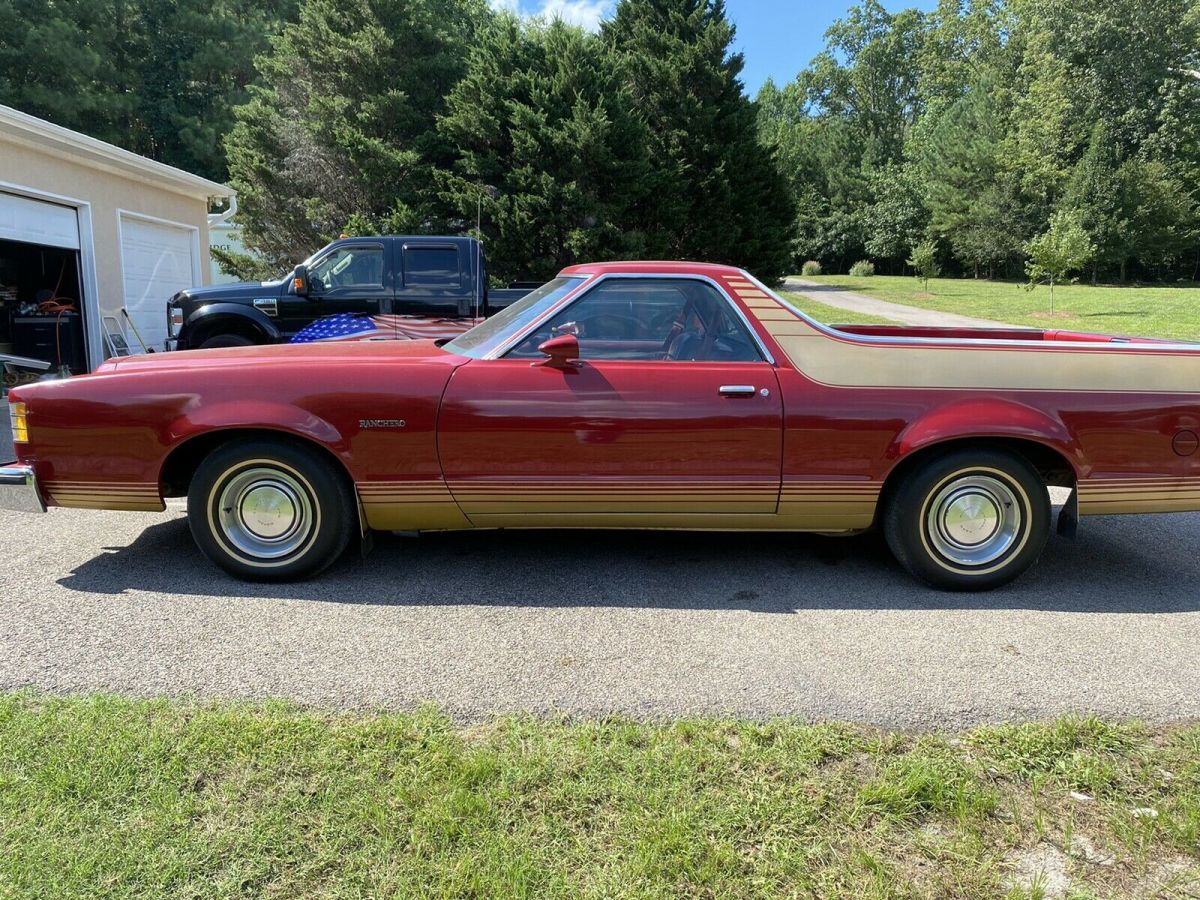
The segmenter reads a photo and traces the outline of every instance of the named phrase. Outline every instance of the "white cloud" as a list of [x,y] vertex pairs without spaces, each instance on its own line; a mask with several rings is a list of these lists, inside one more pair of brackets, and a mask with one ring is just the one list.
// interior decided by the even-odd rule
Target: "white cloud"
[[494,10],[510,12],[528,17],[536,16],[548,19],[560,19],[567,23],[580,26],[590,31],[597,31],[602,20],[610,15],[614,4],[614,0],[541,0],[540,5],[536,6],[517,0],[489,0],[489,4]]
[[607,0],[544,0],[539,15],[549,19],[559,18],[568,23],[580,26],[590,31],[599,31],[600,21],[609,14],[612,4]]

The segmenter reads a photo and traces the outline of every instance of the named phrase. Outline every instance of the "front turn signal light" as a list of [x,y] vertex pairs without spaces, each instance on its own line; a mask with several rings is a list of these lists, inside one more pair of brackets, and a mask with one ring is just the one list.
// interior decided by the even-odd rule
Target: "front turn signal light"
[[10,403],[10,418],[12,433],[13,443],[28,443],[29,437],[27,414],[27,404],[19,402]]

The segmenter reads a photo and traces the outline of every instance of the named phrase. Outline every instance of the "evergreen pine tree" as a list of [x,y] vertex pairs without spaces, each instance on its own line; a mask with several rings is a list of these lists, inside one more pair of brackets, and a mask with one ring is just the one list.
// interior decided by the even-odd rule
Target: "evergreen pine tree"
[[467,74],[451,93],[438,129],[454,148],[455,161],[449,171],[440,173],[443,196],[470,227],[479,212],[493,273],[505,280],[547,279],[569,264],[586,261],[645,256],[645,241],[630,214],[646,199],[648,166],[646,127],[633,112],[629,92],[621,85],[612,55],[598,37],[560,21],[523,23],[511,15],[502,15],[479,35],[470,55]]
[[635,212],[646,238],[648,254],[668,258],[689,258],[740,265],[769,281],[777,281],[792,265],[793,200],[769,150],[758,139],[755,106],[745,94],[739,76],[743,66],[742,56],[731,51],[735,28],[726,18],[724,0],[621,0],[612,19],[603,26],[603,36],[619,58],[623,80],[649,129],[651,202]]
[[437,195],[434,171],[449,164],[449,149],[434,123],[445,108],[444,99],[465,72],[467,50],[478,27],[489,15],[483,0],[303,0],[299,22],[288,26],[258,63],[263,83],[253,89],[251,101],[237,110],[237,122],[227,142],[231,180],[239,192],[239,219],[245,226],[246,244],[282,268],[346,230],[385,232],[434,232],[445,229],[445,213]]
[[253,61],[287,18],[294,16],[296,0],[98,0],[63,3],[50,0],[6,0],[0,3],[0,102],[149,157],[219,181],[226,177],[223,141],[233,122],[233,108],[247,99],[245,85],[255,77]]

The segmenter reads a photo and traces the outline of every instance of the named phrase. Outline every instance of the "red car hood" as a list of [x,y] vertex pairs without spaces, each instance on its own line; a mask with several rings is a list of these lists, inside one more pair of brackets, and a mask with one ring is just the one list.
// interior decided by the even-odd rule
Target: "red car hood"
[[266,365],[295,365],[301,367],[315,363],[348,363],[391,360],[399,362],[434,361],[444,363],[454,360],[468,361],[440,348],[434,340],[340,341],[273,345],[157,353],[108,360],[95,370],[95,374],[102,374],[176,370],[190,368],[204,369]]

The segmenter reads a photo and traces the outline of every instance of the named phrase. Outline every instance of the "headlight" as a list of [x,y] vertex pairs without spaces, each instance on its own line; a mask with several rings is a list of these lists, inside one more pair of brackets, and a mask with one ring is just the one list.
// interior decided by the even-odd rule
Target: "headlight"
[[184,314],[182,309],[174,306],[168,306],[168,336],[175,337],[184,324]]
[[27,407],[25,403],[13,401],[10,405],[10,419],[13,439],[13,443],[28,443],[29,435],[27,419]]

